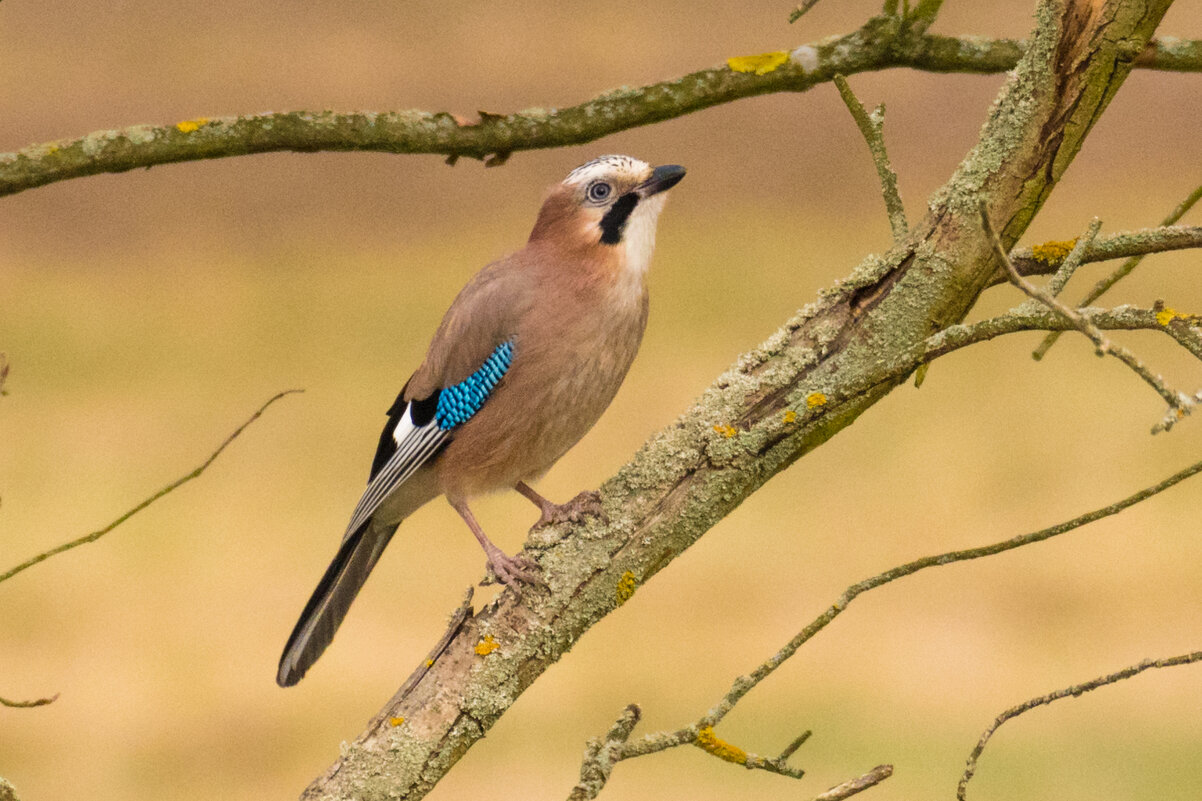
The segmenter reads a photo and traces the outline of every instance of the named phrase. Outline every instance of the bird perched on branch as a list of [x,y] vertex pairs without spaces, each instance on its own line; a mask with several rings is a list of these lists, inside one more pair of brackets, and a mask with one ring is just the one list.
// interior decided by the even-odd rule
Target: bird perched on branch
[[647,320],[648,300],[645,278],[654,245],[656,224],[668,191],[684,177],[685,169],[674,164],[655,168],[631,157],[610,155],[583,164],[549,190],[525,248],[482,268],[459,293],[440,324],[421,364],[392,404],[372,465],[368,486],[354,510],[340,547],[303,611],[282,654],[276,678],[279,686],[295,685],[328,646],[353,601],[401,521],[431,499],[444,494],[478,540],[496,577],[507,585],[539,581],[533,561],[504,554],[486,535],[467,506],[470,499],[498,489],[513,488],[541,508],[540,524],[578,512],[586,494],[560,507],[542,497],[526,483],[542,475],[593,426],[614,397],[638,350]]

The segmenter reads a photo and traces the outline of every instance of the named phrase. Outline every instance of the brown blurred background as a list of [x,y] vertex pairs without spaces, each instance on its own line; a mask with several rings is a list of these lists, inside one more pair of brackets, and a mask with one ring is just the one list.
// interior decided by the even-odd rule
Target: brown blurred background
[[[0,695],[63,694],[48,708],[0,711],[0,770],[28,801],[68,798],[291,799],[335,757],[428,650],[465,587],[483,575],[482,553],[451,509],[437,501],[406,522],[328,654],[296,690],[274,686],[277,653],[335,545],[362,485],[385,411],[457,289],[478,266],[523,242],[544,187],[595,154],[618,151],[690,169],[661,221],[651,321],[642,354],[609,413],[540,486],[557,500],[601,483],[651,432],[671,422],[717,373],[865,255],[888,247],[888,227],[866,149],[831,85],[803,94],[755,98],[569,150],[517,154],[502,170],[427,156],[285,154],[187,164],[65,182],[0,200],[0,346],[14,365],[0,408],[0,568],[97,527],[202,460],[257,405],[281,388],[306,388],[269,411],[204,476],[94,545],[54,559],[0,586]],[[903,387],[824,447],[769,484],[578,644],[456,768],[431,797],[561,798],[576,778],[582,746],[632,700],[643,704],[646,731],[686,724],[854,581],[919,555],[1006,538],[1111,502],[1184,466],[1202,453],[1202,419],[1152,439],[1162,403],[1127,371],[1068,337],[1039,365],[1028,359],[1033,334],[983,346],[936,363],[921,391]],[[793,28],[784,23],[791,3],[446,3],[8,2],[0,7],[0,150],[128,124],[288,109],[499,111],[576,103],[606,89],[678,76],[730,56],[786,48],[859,25],[880,3],[826,0]],[[1002,557],[925,573],[866,596],[742,705],[719,733],[751,750],[773,754],[805,727],[816,734],[795,759],[811,772],[803,784],[738,769],[688,749],[621,765],[607,799],[803,799],[885,760],[898,772],[873,798],[948,797],[979,731],[1005,706],[1138,660],[1202,648],[1200,482],[1064,538]],[[984,799],[1198,798],[1202,791],[1202,668],[1166,670],[1025,716],[1004,729],[984,758],[974,793]],[[1133,74],[1025,240],[1073,237],[1097,214],[1109,231],[1153,224],[1202,180],[1201,75]],[[912,219],[974,141],[1001,78],[890,72],[851,79],[864,103],[888,103],[886,135]],[[1196,253],[1150,259],[1110,300],[1202,310]],[[1033,0],[947,0],[938,32],[1024,36]],[[515,550],[535,516],[520,497],[495,497],[476,510],[498,543]],[[1122,338],[1184,389],[1202,386],[1198,365],[1151,335]],[[1202,0],[1179,0],[1161,31],[1202,37]],[[1008,287],[989,291],[977,315],[1004,310],[1021,299]],[[1076,299],[1109,265],[1085,269],[1068,293]]]

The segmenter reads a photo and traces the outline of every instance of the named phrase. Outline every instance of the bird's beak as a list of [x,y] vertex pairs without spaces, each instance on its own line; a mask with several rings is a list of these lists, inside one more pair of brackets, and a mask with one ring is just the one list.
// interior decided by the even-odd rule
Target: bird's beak
[[685,168],[678,165],[664,165],[655,168],[651,176],[635,189],[641,198],[646,198],[669,189],[676,185],[686,174]]

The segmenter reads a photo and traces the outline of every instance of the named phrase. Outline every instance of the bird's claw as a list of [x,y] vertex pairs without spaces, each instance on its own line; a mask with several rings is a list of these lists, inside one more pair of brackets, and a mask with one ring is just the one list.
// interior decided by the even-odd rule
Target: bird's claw
[[495,579],[513,590],[520,595],[523,584],[530,585],[549,586],[540,574],[540,566],[531,558],[522,554],[517,554],[511,557],[499,550],[488,553],[488,564],[490,571]]
[[581,492],[571,500],[561,505],[549,504],[541,507],[542,512],[539,519],[533,526],[532,530],[559,523],[580,523],[587,517],[595,517],[607,523],[607,517],[602,506],[600,492],[590,490]]

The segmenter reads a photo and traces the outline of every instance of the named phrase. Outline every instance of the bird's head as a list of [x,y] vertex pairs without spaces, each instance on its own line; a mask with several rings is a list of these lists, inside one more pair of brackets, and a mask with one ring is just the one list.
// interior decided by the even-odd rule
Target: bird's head
[[531,236],[531,242],[542,242],[573,251],[591,250],[603,258],[618,259],[627,270],[641,274],[646,270],[654,245],[656,222],[666,200],[666,193],[684,177],[686,170],[678,165],[651,166],[643,161],[622,155],[606,155],[588,162],[571,171],[565,179],[548,193]]

